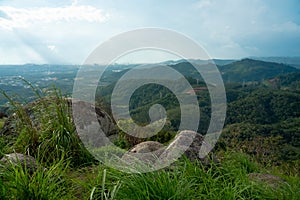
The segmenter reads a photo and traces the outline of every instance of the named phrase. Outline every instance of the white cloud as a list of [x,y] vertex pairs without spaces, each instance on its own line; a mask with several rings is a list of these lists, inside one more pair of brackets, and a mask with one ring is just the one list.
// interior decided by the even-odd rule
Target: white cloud
[[299,55],[300,19],[296,0],[287,1],[255,0],[246,1],[234,0],[225,0],[220,2],[216,0],[196,0],[178,1],[166,0],[155,4],[153,0],[144,1],[134,0],[129,3],[123,0],[106,1],[102,0],[70,0],[66,1],[52,0],[44,0],[40,1],[32,0],[14,0],[0,2],[0,63],[26,63],[30,62],[43,63],[82,63],[92,50],[107,39],[116,34],[136,28],[149,27],[160,27],[178,31],[192,38],[205,47],[212,57],[225,58],[238,58],[250,55]]
[[56,46],[54,45],[49,45],[46,47],[52,51],[54,51],[56,48]]
[[72,6],[74,6],[78,5],[78,0],[73,0],[72,2]]
[[213,4],[212,0],[201,0],[199,1],[195,4],[196,8],[200,9],[209,7],[213,5],[214,3]]
[[0,17],[0,27],[11,30],[14,28],[25,28],[31,25],[39,22],[46,23],[64,21],[68,22],[73,21],[100,22],[103,22],[107,20],[109,16],[108,14],[104,14],[102,10],[99,9],[92,6],[80,5],[73,4],[73,5],[65,7],[43,7],[26,9],[22,8],[17,8],[9,6],[0,6],[0,12],[5,13],[7,17]]

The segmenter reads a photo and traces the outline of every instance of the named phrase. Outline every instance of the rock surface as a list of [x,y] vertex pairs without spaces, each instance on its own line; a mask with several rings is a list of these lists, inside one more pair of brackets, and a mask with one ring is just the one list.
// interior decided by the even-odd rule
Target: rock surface
[[20,164],[24,169],[25,167],[30,171],[28,172],[33,173],[37,168],[36,160],[31,156],[26,155],[18,153],[12,153],[10,154],[5,154],[3,158],[1,160],[2,163],[6,165],[9,164],[18,165]]
[[280,185],[281,184],[285,183],[285,181],[281,178],[277,176],[271,174],[259,173],[252,173],[248,174],[249,179],[253,181],[263,182],[275,187]]
[[153,164],[158,158],[164,150],[165,149],[164,145],[158,142],[154,141],[144,141],[146,142],[142,142],[136,145],[123,155],[122,160],[126,161],[127,162],[132,163],[137,159],[145,163],[146,164]]
[[[188,130],[184,130],[177,134],[173,141],[169,144],[165,152],[167,154],[165,155],[171,154],[173,150],[179,149],[183,151],[184,151],[184,155],[192,162],[196,161],[200,161],[204,166],[207,166],[213,163],[218,163],[217,159],[212,152],[205,153],[205,151],[209,151],[213,148],[209,144],[204,141],[204,136],[196,132]],[[200,148],[204,154],[204,156],[203,157],[200,153]]]
[[153,152],[159,150],[159,149],[164,147],[164,145],[158,142],[154,141],[146,141],[141,143],[140,143],[134,146],[129,152],[134,153],[146,153]]
[[73,121],[76,125],[77,132],[84,144],[89,146],[89,148],[96,148],[106,146],[111,144],[117,138],[118,131],[117,127],[115,123],[108,114],[99,107],[87,102],[75,100],[70,98],[68,101],[70,107],[72,106],[73,111],[72,113]]

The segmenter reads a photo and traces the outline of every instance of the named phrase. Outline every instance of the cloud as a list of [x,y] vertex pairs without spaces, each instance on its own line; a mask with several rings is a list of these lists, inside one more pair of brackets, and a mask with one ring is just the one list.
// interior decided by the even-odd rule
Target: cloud
[[46,47],[52,51],[54,51],[56,48],[56,46],[54,45],[49,45]]
[[6,19],[10,19],[5,12],[4,12],[0,10],[0,18]]
[[195,3],[196,8],[200,9],[212,6],[214,3],[213,4],[212,0],[201,0]]
[[276,1],[270,0],[252,0],[248,1],[232,0],[219,1],[215,0],[196,0],[178,1],[168,0],[157,2],[153,0],[133,0],[129,3],[122,0],[107,1],[103,0],[69,0],[65,1],[55,0],[45,0],[41,1],[31,0],[14,0],[0,1],[0,62],[13,63],[25,63],[29,62],[46,63],[82,63],[92,50],[104,41],[112,36],[135,28],[150,27],[157,27],[170,29],[187,35],[203,46],[212,57],[223,58],[239,58],[253,55],[258,56],[274,55],[291,56],[300,54],[300,17],[299,0]]
[[8,6],[0,6],[0,27],[11,30],[14,28],[25,28],[33,24],[40,22],[45,23],[49,23],[63,21],[70,22],[75,21],[98,22],[103,22],[109,19],[109,14],[104,14],[102,10],[92,6],[83,5],[79,5],[73,4],[74,5],[63,7],[47,7],[31,8],[27,9],[23,8],[19,8]]

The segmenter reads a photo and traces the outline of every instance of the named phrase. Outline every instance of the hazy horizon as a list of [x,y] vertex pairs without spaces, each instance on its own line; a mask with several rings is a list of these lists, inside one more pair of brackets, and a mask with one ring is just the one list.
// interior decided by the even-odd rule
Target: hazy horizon
[[[212,58],[208,60],[202,59],[193,59],[195,58],[190,59],[186,59],[186,60],[191,61],[212,61],[210,60],[228,61],[232,60],[235,61],[239,61],[245,59],[249,59],[262,61],[271,62],[276,62],[271,59],[278,59],[283,61],[277,63],[283,63],[287,62],[283,60],[288,59],[288,60],[292,59],[296,59],[297,63],[294,64],[300,64],[300,56],[289,56],[291,57],[285,56],[260,56],[262,57],[254,56],[247,56],[249,57],[235,58]],[[169,59],[165,59],[167,60],[163,60],[156,62],[115,62],[111,65],[126,65],[145,64],[153,64],[157,63],[158,64],[160,63],[171,62],[169,63],[174,62],[174,63],[183,61],[185,59],[175,59],[171,60]],[[35,63],[8,63],[6,64],[0,63],[0,66],[19,65],[71,65],[78,66],[85,65],[82,63]],[[96,65],[103,65],[100,63],[93,63]],[[266,61],[266,59],[270,59],[272,60],[270,61]]]

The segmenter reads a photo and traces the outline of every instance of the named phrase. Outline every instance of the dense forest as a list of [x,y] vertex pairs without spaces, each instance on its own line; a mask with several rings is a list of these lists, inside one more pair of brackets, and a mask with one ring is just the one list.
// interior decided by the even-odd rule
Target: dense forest
[[[217,148],[222,149],[227,148],[245,152],[263,163],[280,164],[287,162],[299,162],[300,158],[300,131],[299,127],[300,117],[300,93],[299,70],[293,67],[282,64],[272,63],[248,59],[245,59],[222,66],[218,66],[223,75],[225,83],[227,102],[227,111],[225,125],[222,136]],[[147,84],[135,91],[131,98],[129,107],[132,119],[141,125],[147,125],[150,121],[148,113],[151,106],[155,104],[159,104],[163,105],[167,112],[168,122],[165,126],[161,134],[164,134],[168,130],[176,131],[179,127],[181,114],[178,100],[175,95],[167,88],[157,84]],[[189,82],[195,89],[201,113],[198,132],[202,134],[206,133],[210,120],[210,114],[211,110],[209,93],[204,82],[193,77],[199,76],[190,63],[181,62],[170,66],[184,74]],[[116,83],[114,82],[107,86],[98,87],[98,95],[97,102],[110,113],[110,96]],[[162,142],[166,142],[169,138],[162,137]]]

